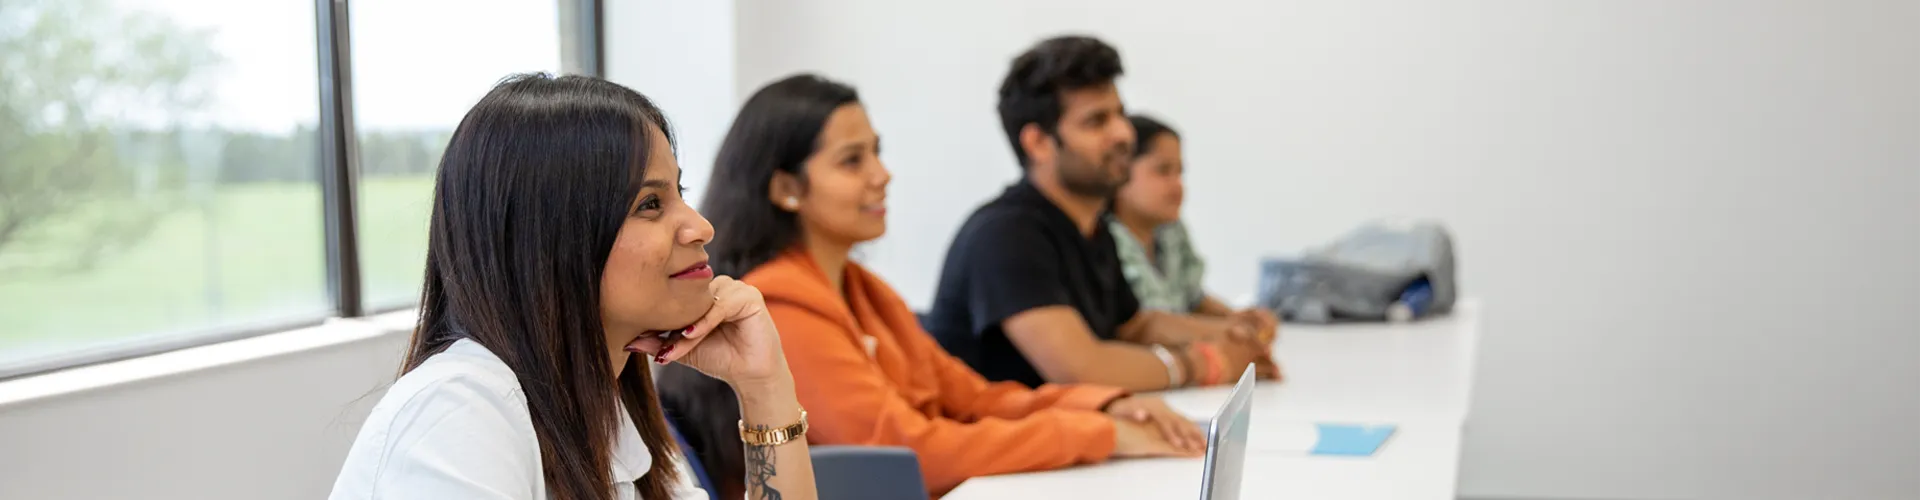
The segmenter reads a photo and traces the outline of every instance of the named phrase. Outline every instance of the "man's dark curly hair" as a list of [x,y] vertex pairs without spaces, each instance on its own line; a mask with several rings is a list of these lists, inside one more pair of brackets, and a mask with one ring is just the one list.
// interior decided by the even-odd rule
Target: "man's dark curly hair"
[[1124,73],[1118,51],[1100,40],[1086,36],[1061,36],[1044,40],[1015,58],[999,90],[998,112],[1012,147],[1023,170],[1030,165],[1029,156],[1020,143],[1020,131],[1029,123],[1036,124],[1049,136],[1055,135],[1064,110],[1061,97],[1064,92],[1109,83]]

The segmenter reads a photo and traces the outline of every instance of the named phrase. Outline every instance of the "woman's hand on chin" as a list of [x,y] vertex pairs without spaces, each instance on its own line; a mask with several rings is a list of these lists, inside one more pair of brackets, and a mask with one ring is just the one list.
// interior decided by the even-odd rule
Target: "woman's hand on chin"
[[628,345],[628,350],[650,356],[655,363],[679,362],[725,382],[742,391],[759,386],[791,384],[791,376],[785,361],[777,330],[766,309],[763,297],[757,289],[728,277],[717,276],[710,282],[709,291],[716,297],[713,306],[698,320],[686,330],[637,339]]

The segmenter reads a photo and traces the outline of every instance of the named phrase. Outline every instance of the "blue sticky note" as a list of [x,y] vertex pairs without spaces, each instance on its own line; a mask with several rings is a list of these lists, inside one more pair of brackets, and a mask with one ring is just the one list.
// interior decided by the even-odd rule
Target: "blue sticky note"
[[1396,430],[1396,426],[1388,424],[1374,425],[1331,424],[1316,424],[1318,439],[1310,454],[1317,455],[1372,456]]

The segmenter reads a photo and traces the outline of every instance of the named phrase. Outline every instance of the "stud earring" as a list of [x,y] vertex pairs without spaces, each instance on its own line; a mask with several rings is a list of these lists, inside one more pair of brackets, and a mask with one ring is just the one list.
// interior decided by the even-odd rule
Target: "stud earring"
[[790,196],[785,198],[784,203],[787,208],[792,209],[797,209],[798,201],[796,197]]

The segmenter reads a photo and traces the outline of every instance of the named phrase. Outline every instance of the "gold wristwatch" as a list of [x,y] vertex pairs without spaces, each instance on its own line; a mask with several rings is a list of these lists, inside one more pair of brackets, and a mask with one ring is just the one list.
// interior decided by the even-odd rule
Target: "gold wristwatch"
[[749,430],[743,419],[739,421],[739,432],[743,443],[749,446],[762,447],[777,446],[804,436],[809,428],[806,411],[802,407],[798,422],[784,427],[760,430]]

